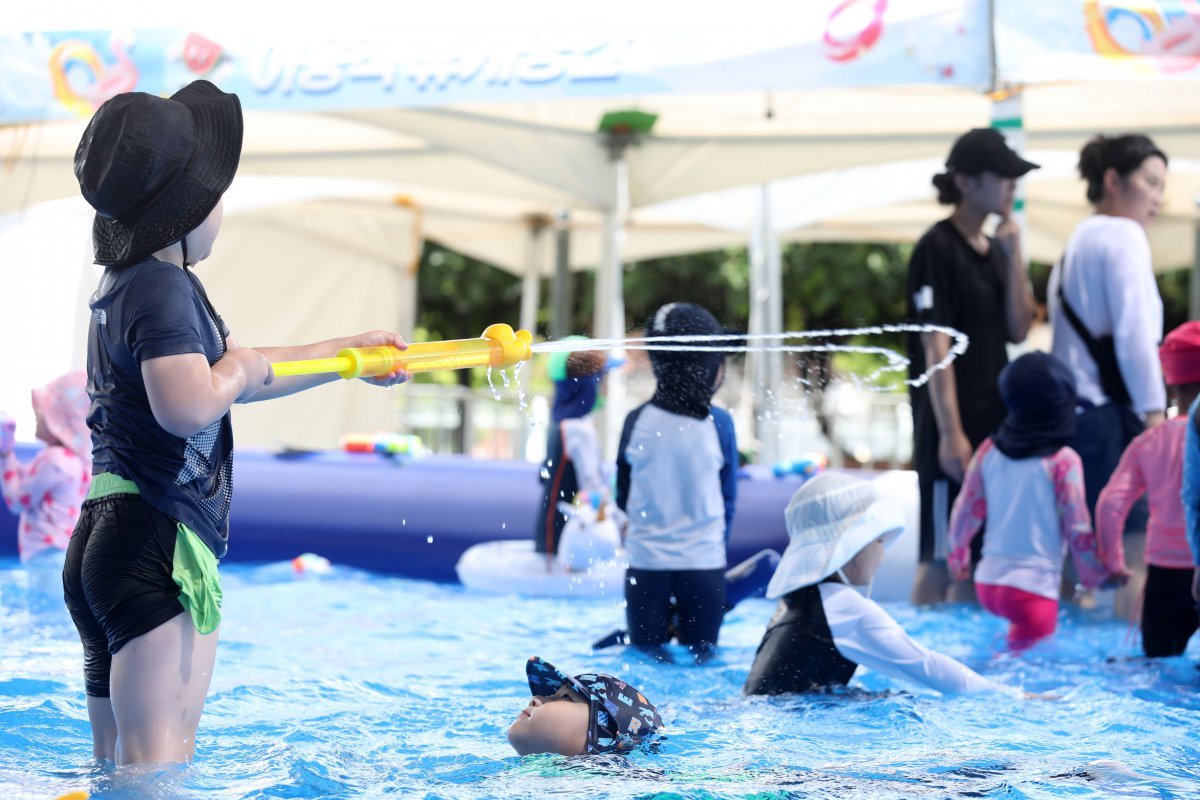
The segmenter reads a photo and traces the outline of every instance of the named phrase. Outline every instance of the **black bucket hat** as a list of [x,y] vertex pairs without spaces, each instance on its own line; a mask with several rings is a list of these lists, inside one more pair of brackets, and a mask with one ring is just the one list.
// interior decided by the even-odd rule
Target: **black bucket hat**
[[237,95],[223,92],[208,81],[196,80],[167,99],[142,92],[121,93],[106,101],[94,114],[80,141],[73,164],[83,197],[97,212],[93,226],[95,262],[109,267],[134,263],[183,238],[205,220],[231,183],[239,163],[243,134],[242,109]]
[[642,745],[652,744],[661,736],[662,720],[655,707],[639,691],[622,680],[603,674],[583,674],[572,677],[536,655],[527,661],[526,670],[532,696],[545,696],[554,694],[565,684],[589,700],[589,720],[586,741],[586,754],[626,752]]

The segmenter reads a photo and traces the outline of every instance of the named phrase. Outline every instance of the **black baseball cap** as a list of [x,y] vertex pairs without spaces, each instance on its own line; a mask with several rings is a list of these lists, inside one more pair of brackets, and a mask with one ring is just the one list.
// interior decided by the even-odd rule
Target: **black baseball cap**
[[1004,137],[998,130],[990,128],[977,128],[969,131],[958,138],[953,145],[946,163],[948,169],[968,175],[977,175],[985,171],[989,171],[1004,177],[1018,178],[1041,166],[1022,158],[1008,146]]

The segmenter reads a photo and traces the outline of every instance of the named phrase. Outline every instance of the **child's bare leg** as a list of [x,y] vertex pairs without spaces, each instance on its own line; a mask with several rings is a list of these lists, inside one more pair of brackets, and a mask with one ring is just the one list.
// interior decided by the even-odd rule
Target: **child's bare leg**
[[87,696],[87,707],[93,738],[93,757],[100,761],[116,762],[117,726],[110,698]]
[[203,636],[197,632],[189,615],[182,612],[176,617],[126,644],[112,659],[111,686],[112,707],[120,737],[117,765],[189,761],[194,754],[195,737],[211,678],[218,640],[218,631]]

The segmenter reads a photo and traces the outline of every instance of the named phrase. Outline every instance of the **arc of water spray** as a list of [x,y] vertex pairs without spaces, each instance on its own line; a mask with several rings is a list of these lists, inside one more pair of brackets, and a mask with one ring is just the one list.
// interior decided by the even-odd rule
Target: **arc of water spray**
[[[640,337],[621,339],[561,340],[533,344],[531,350],[535,353],[543,353],[622,349],[650,351],[657,350],[734,353],[743,352],[786,352],[791,353],[842,352],[863,353],[881,356],[888,362],[868,375],[864,382],[874,381],[884,374],[906,370],[911,362],[907,357],[885,347],[865,345],[813,344],[783,344],[773,345],[757,344],[733,345],[735,341],[751,342],[794,339],[839,338],[860,335],[877,335],[885,333],[944,333],[953,340],[946,356],[936,364],[927,367],[924,373],[914,378],[904,379],[902,383],[916,388],[926,384],[932,374],[946,367],[967,349],[969,342],[967,335],[948,326],[903,323],[862,327],[760,334],[731,334]],[[899,384],[875,388],[880,391],[893,388]]]

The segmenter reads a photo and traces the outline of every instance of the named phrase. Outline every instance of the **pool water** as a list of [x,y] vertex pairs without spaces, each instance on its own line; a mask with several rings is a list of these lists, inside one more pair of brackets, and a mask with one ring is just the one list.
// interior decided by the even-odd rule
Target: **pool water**
[[[458,586],[386,577],[336,567],[330,575],[295,577],[289,564],[223,567],[226,601],[217,664],[192,766],[143,776],[112,775],[91,764],[91,743],[82,688],[80,647],[64,611],[31,611],[26,576],[13,560],[0,560],[0,797],[49,799],[82,788],[97,798],[508,798],[585,796],[589,798],[1200,797],[1200,642],[1179,659],[1141,660],[1126,626],[1095,612],[1063,611],[1057,639],[1018,658],[996,655],[1004,623],[966,605],[919,612],[903,604],[885,604],[916,638],[961,659],[995,680],[1063,696],[1057,701],[1020,701],[992,695],[944,698],[873,673],[855,679],[856,694],[782,699],[745,698],[739,693],[773,603],[748,599],[726,617],[720,656],[705,667],[651,664],[619,648],[591,653],[588,644],[622,622],[616,602],[483,596]],[[523,664],[535,653],[570,672],[599,671],[626,677],[658,705],[671,733],[657,754],[581,759],[514,756],[503,734],[528,697]]]

